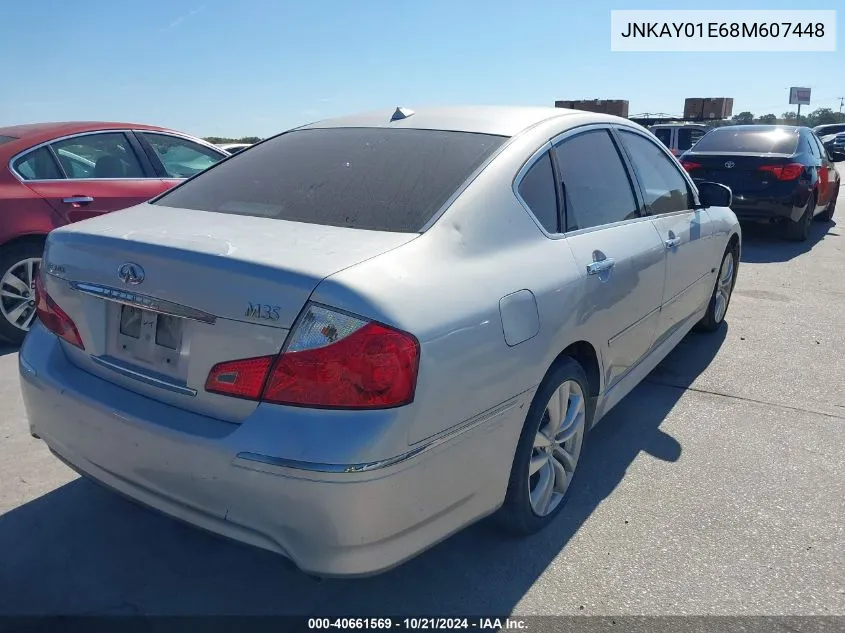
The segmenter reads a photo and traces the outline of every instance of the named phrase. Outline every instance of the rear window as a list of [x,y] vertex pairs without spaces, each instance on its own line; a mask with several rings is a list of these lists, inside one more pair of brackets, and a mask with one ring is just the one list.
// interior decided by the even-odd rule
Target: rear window
[[333,128],[291,131],[254,147],[248,152],[240,153],[167,193],[155,201],[157,205],[344,227],[395,232],[419,232],[462,183],[505,141],[506,137],[449,131],[371,128]]
[[15,137],[4,135],[0,135],[0,145],[15,140],[17,140],[17,137]]
[[797,150],[799,139],[798,131],[776,129],[772,130],[737,130],[726,127],[710,131],[695,144],[694,152],[730,152],[792,154]]

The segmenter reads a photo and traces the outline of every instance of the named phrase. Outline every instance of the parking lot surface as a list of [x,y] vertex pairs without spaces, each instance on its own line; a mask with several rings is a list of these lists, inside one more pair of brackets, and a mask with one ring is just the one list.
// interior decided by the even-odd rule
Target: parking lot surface
[[525,541],[502,537],[482,521],[391,572],[369,579],[317,581],[291,568],[281,557],[224,540],[140,508],[80,478],[50,455],[44,444],[29,436],[18,384],[16,351],[0,347],[0,614],[294,614],[301,615],[474,614],[707,614],[830,615],[845,612],[845,194],[841,195],[835,218],[840,224],[814,223],[811,240],[804,245],[782,241],[772,229],[745,227],[742,265],[725,326],[715,335],[691,334],[634,392],[622,401],[590,435],[567,508],[549,529]]

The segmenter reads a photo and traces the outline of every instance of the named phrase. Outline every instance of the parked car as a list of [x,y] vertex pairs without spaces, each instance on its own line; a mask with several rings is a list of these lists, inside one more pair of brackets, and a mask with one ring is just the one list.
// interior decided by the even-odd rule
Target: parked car
[[821,137],[838,134],[845,133],[845,123],[837,123],[835,124],[826,124],[817,126],[812,129],[819,137]]
[[0,128],[0,340],[19,344],[35,319],[34,287],[46,234],[55,227],[134,205],[149,199],[229,155],[202,140],[169,130],[146,125],[96,122],[75,123],[71,122],[24,125]]
[[707,125],[692,123],[672,123],[670,124],[659,124],[649,127],[650,131],[665,145],[666,145],[675,156],[679,156],[685,151],[690,149],[709,129]]
[[845,159],[845,133],[839,133],[837,134],[831,134],[820,137],[821,140],[824,147],[831,156],[841,160]]
[[789,239],[804,241],[808,239],[811,221],[816,216],[828,222],[832,219],[840,186],[840,177],[833,162],[842,159],[830,156],[815,133],[807,127],[764,125],[739,125],[713,129],[689,151],[682,155],[681,162],[694,179],[718,182],[731,188],[733,195],[732,208],[740,220],[774,222],[782,224]]
[[577,468],[586,432],[648,374],[695,325],[715,331],[725,318],[740,261],[741,235],[726,186],[693,183],[668,150],[643,128],[620,117],[555,108],[468,107],[381,111],[315,123],[266,140],[148,202],[112,215],[51,231],[37,289],[39,318],[19,352],[21,386],[31,432],[74,469],[140,502],[201,527],[289,556],[300,568],[319,576],[372,574],[396,565],[492,512],[506,530],[525,535],[547,526],[562,509]]
[[220,144],[217,146],[230,154],[234,154],[252,146],[252,144],[246,143],[228,143],[224,144]]

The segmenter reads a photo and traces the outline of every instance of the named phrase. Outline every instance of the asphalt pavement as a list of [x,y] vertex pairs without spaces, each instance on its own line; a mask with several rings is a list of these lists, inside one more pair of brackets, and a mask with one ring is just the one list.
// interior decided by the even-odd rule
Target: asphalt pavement
[[786,243],[771,229],[746,227],[742,262],[726,325],[714,335],[692,333],[634,392],[622,401],[590,436],[567,508],[549,529],[525,541],[501,537],[485,521],[471,527],[393,571],[369,579],[317,581],[291,568],[282,557],[215,537],[140,508],[80,478],[50,455],[43,443],[29,437],[18,384],[16,351],[0,348],[0,614],[219,614],[374,615],[416,612],[432,615],[497,613],[583,615],[845,615],[845,229],[845,192],[832,223],[815,222],[808,244]]

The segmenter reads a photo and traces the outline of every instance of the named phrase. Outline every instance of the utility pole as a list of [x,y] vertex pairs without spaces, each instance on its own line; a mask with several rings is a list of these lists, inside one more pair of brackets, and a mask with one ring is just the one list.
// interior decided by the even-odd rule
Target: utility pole
[[845,105],[845,97],[839,97],[840,100],[839,113],[842,114],[843,105]]

